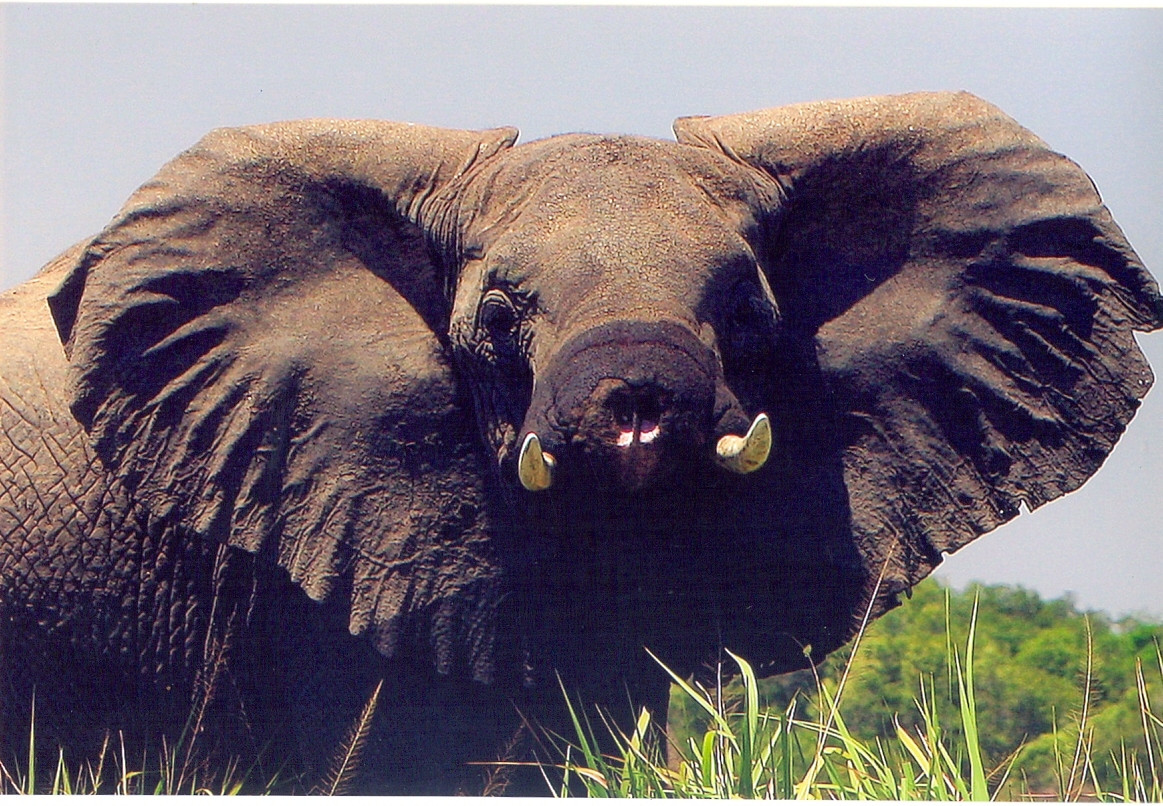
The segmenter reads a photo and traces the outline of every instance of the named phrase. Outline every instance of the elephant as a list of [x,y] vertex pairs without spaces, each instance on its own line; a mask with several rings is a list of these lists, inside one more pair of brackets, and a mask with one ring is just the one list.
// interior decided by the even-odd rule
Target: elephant
[[354,726],[365,727],[357,790],[404,793],[472,791],[482,773],[465,762],[536,756],[526,725],[566,726],[562,688],[626,721],[643,706],[664,721],[669,678],[646,649],[678,675],[704,675],[729,648],[764,677],[813,665],[886,611],[952,552],[1018,515],[1080,487],[1103,463],[1153,381],[1133,334],[1163,325],[1163,297],[1081,168],[987,102],[960,91],[815,102],[734,115],[679,118],[674,141],[627,135],[565,134],[517,145],[515,128],[468,131],[372,120],[303,120],[214,130],[137,190],[108,226],[0,297],[0,658],[4,763],[27,753],[29,725],[47,752],[91,753],[110,729],[145,748],[192,730],[212,752],[257,748],[319,781]]

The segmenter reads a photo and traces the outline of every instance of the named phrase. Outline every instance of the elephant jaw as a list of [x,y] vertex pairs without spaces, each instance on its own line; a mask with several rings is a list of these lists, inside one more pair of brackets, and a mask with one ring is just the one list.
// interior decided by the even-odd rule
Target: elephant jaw
[[614,473],[621,488],[631,492],[637,492],[648,486],[655,480],[660,480],[667,475],[661,468],[664,458],[655,441],[661,432],[661,427],[655,424],[651,430],[620,432],[613,456]]

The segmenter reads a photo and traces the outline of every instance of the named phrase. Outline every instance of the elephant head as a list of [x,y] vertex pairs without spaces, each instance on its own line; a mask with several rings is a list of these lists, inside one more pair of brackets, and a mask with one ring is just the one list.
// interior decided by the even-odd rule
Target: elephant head
[[[778,308],[754,254],[769,216],[779,210],[781,192],[778,182],[706,151],[637,138],[575,135],[534,143],[487,167],[459,195],[455,233],[463,264],[452,310],[451,339],[456,365],[470,382],[485,443],[506,476],[534,493],[554,485],[569,491],[628,493],[675,482],[676,474],[703,479],[713,458],[743,473],[760,467],[771,443],[763,399],[752,379],[769,375],[765,361],[777,342]],[[742,440],[757,415],[762,435]]]
[[375,122],[309,121],[217,131],[167,166],[89,243],[50,304],[73,371],[72,407],[103,461],[156,516],[279,564],[310,597],[347,602],[351,633],[368,637],[385,656],[409,656],[484,681],[594,662],[598,646],[648,644],[680,670],[691,670],[724,645],[751,656],[766,674],[800,666],[845,642],[863,617],[880,614],[955,549],[1017,515],[1080,486],[1103,462],[1152,381],[1131,332],[1161,326],[1163,300],[1082,170],[990,105],[968,95],[940,93],[810,104],[727,117],[679,119],[676,143],[629,136],[566,135],[514,147],[514,129],[473,132]]

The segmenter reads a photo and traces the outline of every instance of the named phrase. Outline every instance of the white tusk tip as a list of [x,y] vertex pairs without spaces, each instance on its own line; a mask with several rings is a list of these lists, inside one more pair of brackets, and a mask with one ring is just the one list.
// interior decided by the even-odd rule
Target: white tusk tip
[[529,491],[536,492],[549,488],[553,481],[553,473],[556,463],[553,456],[549,453],[542,450],[539,438],[531,431],[524,439],[518,458],[518,475],[522,486]]
[[760,413],[754,419],[745,436],[727,435],[721,438],[716,445],[716,457],[719,464],[725,468],[739,474],[751,473],[763,467],[769,457],[773,439],[770,418],[764,413]]

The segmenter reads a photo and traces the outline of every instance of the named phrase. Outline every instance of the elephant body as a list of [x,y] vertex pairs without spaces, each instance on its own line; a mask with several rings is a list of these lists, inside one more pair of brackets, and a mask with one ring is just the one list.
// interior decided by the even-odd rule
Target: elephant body
[[[485,773],[464,763],[536,755],[528,723],[570,733],[561,687],[628,724],[642,705],[664,720],[668,679],[644,647],[681,675],[705,675],[728,648],[768,675],[809,665],[841,645],[959,547],[1031,507],[1073,490],[1098,469],[1152,381],[1131,333],[1163,325],[1163,299],[1081,170],[994,108],[968,95],[941,93],[826,103],[676,123],[677,143],[628,136],[568,135],[514,147],[515,130],[464,132],[371,121],[303,121],[214,132],[143,186],[102,233],[64,253],[27,284],[0,295],[0,736],[5,765],[23,757],[34,706],[37,744],[91,759],[111,730],[137,749],[165,746],[186,730],[211,762],[259,752],[272,768],[285,761],[304,791],[328,780],[372,702],[356,786],[368,792],[479,792]],[[529,770],[519,788],[544,786]]]

